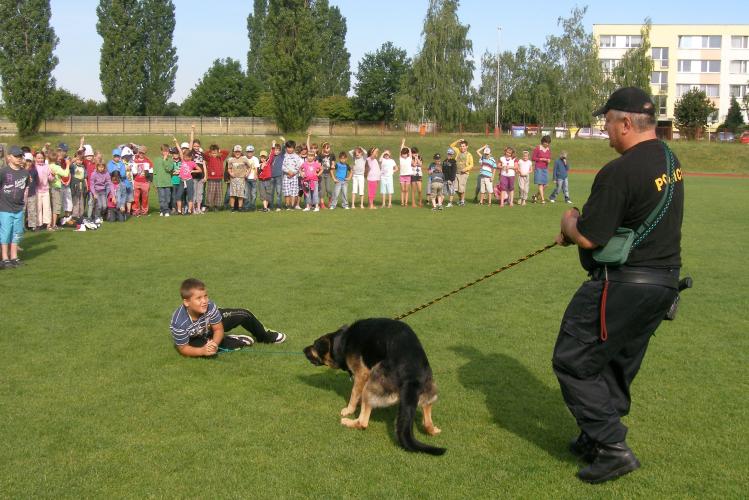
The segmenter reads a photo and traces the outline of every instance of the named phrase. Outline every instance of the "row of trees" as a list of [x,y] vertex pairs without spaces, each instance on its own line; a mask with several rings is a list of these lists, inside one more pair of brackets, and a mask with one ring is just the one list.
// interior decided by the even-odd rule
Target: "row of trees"
[[404,50],[388,42],[359,61],[352,98],[347,95],[351,89],[350,55],[345,46],[346,18],[327,0],[255,0],[247,22],[249,45],[245,70],[237,59],[216,59],[180,106],[169,101],[173,92],[178,59],[173,42],[175,11],[173,0],[99,0],[97,31],[102,38],[100,77],[105,102],[85,101],[55,85],[51,73],[58,61],[53,53],[58,41],[50,24],[49,0],[0,0],[0,18],[7,21],[0,35],[0,73],[6,112],[17,124],[22,135],[36,131],[42,118],[73,114],[235,116],[273,116],[282,130],[303,130],[314,116],[326,116],[334,120],[403,121],[435,121],[446,129],[488,123],[494,125],[497,107],[500,124],[521,123],[584,125],[591,123],[590,110],[618,86],[635,85],[649,90],[653,65],[650,55],[650,19],[646,19],[642,29],[642,46],[629,50],[611,74],[604,73],[592,33],[586,31],[583,22],[587,8],[574,8],[568,17],[558,19],[561,33],[549,36],[542,48],[530,45],[496,55],[487,51],[481,58],[481,80],[477,89],[472,86],[474,72],[473,49],[468,36],[469,26],[461,23],[457,13],[459,0],[430,0],[423,25],[421,47],[412,60]]

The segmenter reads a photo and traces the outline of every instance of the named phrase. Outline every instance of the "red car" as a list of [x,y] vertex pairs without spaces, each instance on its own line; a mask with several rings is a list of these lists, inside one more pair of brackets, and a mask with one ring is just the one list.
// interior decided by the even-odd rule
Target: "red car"
[[740,142],[744,144],[749,144],[749,131],[744,131],[741,136],[740,138]]

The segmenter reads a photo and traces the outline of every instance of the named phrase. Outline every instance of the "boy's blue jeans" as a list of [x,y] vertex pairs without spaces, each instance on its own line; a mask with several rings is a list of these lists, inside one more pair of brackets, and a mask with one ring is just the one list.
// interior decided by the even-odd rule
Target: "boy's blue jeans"
[[253,179],[246,179],[246,195],[245,202],[243,207],[245,211],[255,210],[256,206],[257,196],[257,180]]
[[565,200],[569,200],[568,181],[568,177],[563,179],[555,179],[555,187],[549,198],[551,200],[555,200],[560,191],[562,192],[565,198]]
[[161,214],[169,213],[170,209],[170,204],[172,196],[172,187],[159,187],[158,190],[159,206]]

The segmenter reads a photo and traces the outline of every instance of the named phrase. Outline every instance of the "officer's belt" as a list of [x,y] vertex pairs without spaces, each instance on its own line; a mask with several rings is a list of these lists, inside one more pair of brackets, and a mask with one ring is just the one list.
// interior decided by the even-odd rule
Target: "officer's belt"
[[593,269],[589,274],[592,280],[599,281],[607,281],[625,283],[655,285],[662,286],[678,290],[679,286],[679,268],[674,268],[668,269],[648,267],[635,267],[629,266],[609,267],[605,266]]

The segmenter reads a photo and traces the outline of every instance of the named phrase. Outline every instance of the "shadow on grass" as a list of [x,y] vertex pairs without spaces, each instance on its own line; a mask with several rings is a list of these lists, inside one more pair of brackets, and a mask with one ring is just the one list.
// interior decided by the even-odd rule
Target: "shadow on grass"
[[486,404],[498,426],[511,432],[560,460],[576,461],[567,450],[567,442],[578,433],[571,416],[566,409],[559,391],[548,387],[516,359],[503,354],[485,354],[472,347],[464,346],[454,346],[450,348],[461,357],[468,359],[468,363],[460,367],[458,371],[459,382],[468,390],[484,392]]
[[37,231],[35,232],[26,232],[26,236],[20,245],[24,250],[19,254],[23,261],[30,261],[46,253],[57,249],[57,244],[50,244],[51,233],[46,231]]
[[[304,383],[312,387],[319,389],[332,390],[340,396],[340,404],[331,409],[332,414],[339,415],[340,410],[348,403],[353,383],[348,375],[341,371],[327,370],[324,372],[307,375],[298,375],[297,378]],[[398,446],[395,431],[395,421],[398,409],[398,404],[385,408],[378,408],[373,410],[370,417],[371,421],[383,422],[386,424],[388,436],[392,443]],[[356,413],[350,417],[355,418],[359,414],[360,407],[358,407]],[[346,429],[342,426],[342,430]]]

